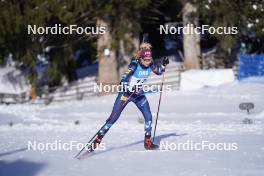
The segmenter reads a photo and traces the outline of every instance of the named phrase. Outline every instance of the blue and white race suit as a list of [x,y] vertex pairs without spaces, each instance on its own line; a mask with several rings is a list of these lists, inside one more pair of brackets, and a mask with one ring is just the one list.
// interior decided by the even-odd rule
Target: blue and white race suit
[[[132,59],[127,71],[123,75],[121,80],[121,84],[129,86],[127,90],[119,93],[115,101],[115,103],[110,116],[107,120],[106,122],[107,122],[103,129],[99,132],[103,136],[118,119],[119,118],[122,111],[129,102],[134,102],[138,108],[142,113],[144,117],[145,123],[145,135],[151,135],[152,125],[152,116],[147,98],[142,90],[140,90],[136,93],[133,93],[132,87],[139,86],[137,87],[143,86],[144,83],[148,78],[152,71],[153,72],[158,75],[160,75],[164,72],[164,68],[160,65],[159,65],[152,63],[149,67],[145,67],[140,64],[138,60],[134,59]],[[133,94],[132,96],[130,95]]]

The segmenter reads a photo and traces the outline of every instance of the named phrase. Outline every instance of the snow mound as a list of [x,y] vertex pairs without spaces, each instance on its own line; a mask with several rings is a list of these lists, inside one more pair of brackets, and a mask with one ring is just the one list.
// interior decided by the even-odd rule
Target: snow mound
[[222,84],[233,82],[235,80],[233,70],[231,69],[218,69],[216,70],[192,70],[186,71],[181,74],[181,83],[180,90],[188,91],[192,90],[196,90],[205,87],[213,87],[218,86]]
[[260,76],[258,77],[252,77],[246,78],[240,81],[243,83],[257,83],[264,84],[264,76]]
[[14,67],[2,67],[4,68],[0,68],[0,93],[14,94],[18,94],[27,91],[29,91],[30,87],[25,77],[22,72]]
[[257,119],[264,119],[264,109],[262,112],[258,113],[255,117]]

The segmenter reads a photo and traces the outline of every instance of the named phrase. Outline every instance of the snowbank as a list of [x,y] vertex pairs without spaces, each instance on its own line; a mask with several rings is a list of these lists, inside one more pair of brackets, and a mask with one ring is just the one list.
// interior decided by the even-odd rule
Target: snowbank
[[27,84],[27,80],[21,72],[22,71],[20,71],[13,67],[2,67],[4,68],[0,68],[0,93],[18,94],[22,92],[29,91],[30,87],[28,83]]
[[259,113],[256,115],[255,116],[256,119],[264,119],[264,109],[263,111]]
[[229,83],[234,81],[235,80],[233,70],[231,69],[219,69],[215,70],[192,70],[186,71],[181,74],[181,81],[180,90],[188,90],[186,91],[192,90],[196,90],[205,87],[218,86],[225,83]]
[[240,82],[245,83],[257,83],[264,84],[264,76],[259,76],[257,77],[252,77],[246,78],[240,81]]

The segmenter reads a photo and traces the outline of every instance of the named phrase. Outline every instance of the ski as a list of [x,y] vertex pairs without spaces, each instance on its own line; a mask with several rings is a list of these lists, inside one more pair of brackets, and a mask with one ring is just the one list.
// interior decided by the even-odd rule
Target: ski
[[167,152],[170,150],[132,150],[134,151],[130,151],[128,152],[135,153],[146,153],[159,152]]
[[[91,149],[91,148],[87,148],[89,149],[85,150],[85,152],[78,155],[78,157],[76,157],[77,159],[82,160],[83,159],[90,154],[92,154],[90,155],[94,154],[94,150]],[[90,146],[91,146],[91,145],[90,144]]]
[[[104,136],[102,136],[98,134],[100,132],[97,132],[96,136],[95,134],[96,138],[92,138],[93,140],[91,141],[90,139],[91,142],[87,144],[86,145],[86,146],[78,153],[79,154],[74,157],[78,159],[82,158],[88,154],[93,152],[100,144],[103,137]],[[86,149],[84,153],[83,154],[84,149]],[[104,126],[101,128],[102,129]]]
[[87,142],[87,143],[74,157],[74,158],[78,158],[79,155],[80,157],[80,155],[84,150],[85,148],[89,149],[89,148],[94,141],[95,139],[96,136],[97,138],[99,131],[100,133],[100,130],[102,130],[106,124],[106,123],[98,130],[97,134],[96,132],[95,135],[91,138],[89,142]]
[[[89,150],[89,145],[90,147],[92,143],[93,144],[98,137],[99,136],[99,132],[105,127],[106,124],[107,126],[107,120],[106,122],[95,134],[90,140],[74,157],[74,158],[78,158],[80,155],[84,150],[84,149],[88,147]],[[108,119],[111,119],[113,115],[114,115],[120,111],[122,110],[122,106],[125,106],[128,101],[129,103],[130,98],[136,93],[135,91],[131,94],[130,94],[126,101],[121,106],[116,112],[112,113]]]

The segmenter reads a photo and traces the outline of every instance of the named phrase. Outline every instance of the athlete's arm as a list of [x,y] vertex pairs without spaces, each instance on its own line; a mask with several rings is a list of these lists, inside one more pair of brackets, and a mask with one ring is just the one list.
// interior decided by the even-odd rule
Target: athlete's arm
[[128,83],[131,77],[137,68],[138,63],[136,62],[139,62],[135,59],[132,59],[130,64],[129,65],[128,69],[127,70],[123,75],[121,81],[121,83]]

